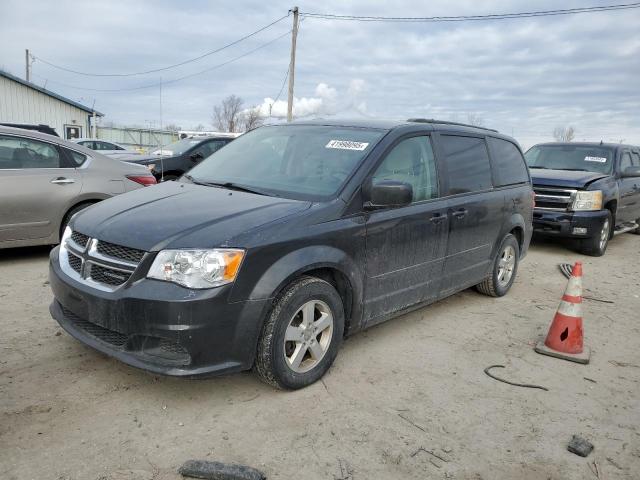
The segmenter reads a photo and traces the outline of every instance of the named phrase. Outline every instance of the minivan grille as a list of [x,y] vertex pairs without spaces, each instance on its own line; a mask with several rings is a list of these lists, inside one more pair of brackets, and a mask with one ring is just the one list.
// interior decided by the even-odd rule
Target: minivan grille
[[92,285],[103,290],[113,291],[126,283],[134,273],[146,252],[137,249],[105,242],[74,231],[69,239],[61,246],[60,257],[61,267],[69,274],[79,280]]
[[98,242],[97,251],[104,255],[136,263],[140,262],[145,253],[144,251],[143,251],[106,242],[101,241]]
[[573,189],[566,189],[555,187],[546,187],[533,185],[533,188],[536,196],[535,200],[536,204],[536,208],[547,210],[562,211],[568,211],[573,203],[577,190]]
[[89,240],[89,237],[79,232],[74,231],[71,236],[71,239],[80,247],[86,247],[87,244]]

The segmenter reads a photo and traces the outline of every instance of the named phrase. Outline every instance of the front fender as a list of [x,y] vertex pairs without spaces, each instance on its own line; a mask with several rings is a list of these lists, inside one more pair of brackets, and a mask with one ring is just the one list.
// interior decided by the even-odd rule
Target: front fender
[[[267,267],[259,277],[250,290],[235,288],[231,297],[238,302],[243,299],[256,300],[273,299],[289,284],[296,278],[310,271],[322,268],[327,268],[337,271],[348,281],[351,292],[350,316],[352,320],[351,330],[357,329],[360,324],[364,273],[358,265],[357,261],[346,252],[336,247],[324,245],[314,245],[300,248],[290,252],[280,258]],[[259,251],[256,255],[260,255]]]

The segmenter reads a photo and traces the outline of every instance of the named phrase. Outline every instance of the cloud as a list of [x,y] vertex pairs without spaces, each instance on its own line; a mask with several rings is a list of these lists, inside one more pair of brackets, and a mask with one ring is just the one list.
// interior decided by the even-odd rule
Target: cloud
[[[362,113],[366,111],[366,103],[362,101],[357,102],[358,97],[365,87],[365,81],[361,79],[352,79],[349,84],[347,95],[339,95],[337,89],[328,85],[327,83],[319,83],[315,88],[313,97],[294,97],[293,106],[293,116],[297,118],[320,116],[333,116],[354,109]],[[287,106],[288,102],[285,100],[275,100],[267,96],[258,107],[261,115],[265,117],[282,118],[286,118],[287,114]]]
[[[432,117],[465,121],[470,113],[481,116],[486,126],[514,135],[524,146],[552,139],[553,128],[561,123],[575,126],[578,140],[625,139],[631,143],[640,143],[640,60],[640,33],[637,10],[502,21],[449,23],[395,23],[330,21],[308,18],[302,22],[298,39],[294,112],[297,117],[330,116],[371,116],[386,118]],[[242,2],[196,0],[178,3],[165,0],[90,2],[1,0],[0,5],[0,57],[3,67],[22,77],[24,70],[24,47],[37,56],[75,69],[92,72],[126,72],[161,67],[203,54],[251,32],[286,13],[291,5],[257,0]],[[200,123],[210,125],[212,108],[231,93],[242,97],[247,105],[272,106],[271,111],[278,119],[286,116],[286,87],[276,102],[289,62],[290,39],[286,36],[271,45],[226,66],[162,88],[162,123],[176,123],[186,127]],[[126,78],[89,78],[58,71],[37,60],[32,68],[37,82],[67,97],[93,105],[111,120],[125,124],[160,123],[160,91],[156,88],[118,93],[100,93],[66,87],[62,84],[99,88],[126,88],[159,81],[159,74]],[[322,12],[341,14],[433,16],[532,11],[529,0],[398,1],[394,3],[328,0],[322,3]],[[291,17],[231,48],[179,68],[162,72],[163,81],[194,73],[244,54],[291,29]],[[536,0],[535,11],[558,8],[555,0]],[[300,11],[317,11],[316,2],[300,0]],[[581,0],[566,0],[562,8],[582,7]],[[99,22],[81,21],[99,17]]]

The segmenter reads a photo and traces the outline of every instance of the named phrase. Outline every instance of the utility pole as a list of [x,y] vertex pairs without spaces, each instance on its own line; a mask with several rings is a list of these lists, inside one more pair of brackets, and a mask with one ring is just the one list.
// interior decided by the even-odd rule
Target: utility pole
[[291,122],[293,118],[293,108],[294,88],[295,66],[296,45],[298,29],[299,10],[297,6],[292,8],[293,16],[292,42],[291,45],[291,56],[289,70],[288,100],[287,115],[287,121]]
[[29,49],[25,49],[25,59],[26,63],[25,65],[26,69],[26,73],[25,78],[27,82],[31,82],[31,73],[30,56]]

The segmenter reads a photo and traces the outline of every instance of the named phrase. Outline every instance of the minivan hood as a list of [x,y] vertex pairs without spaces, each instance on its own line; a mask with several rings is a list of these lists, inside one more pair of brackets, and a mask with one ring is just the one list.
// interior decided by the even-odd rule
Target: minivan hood
[[72,228],[93,238],[120,245],[147,251],[155,251],[167,248],[209,248],[221,246],[243,247],[232,243],[233,238],[249,230],[310,208],[311,202],[285,199],[219,188],[172,181],[141,189],[100,202],[77,215],[72,222]]
[[549,186],[554,186],[572,188],[584,188],[589,184],[596,180],[610,176],[602,173],[579,171],[548,169],[530,169],[531,178],[534,185]]

